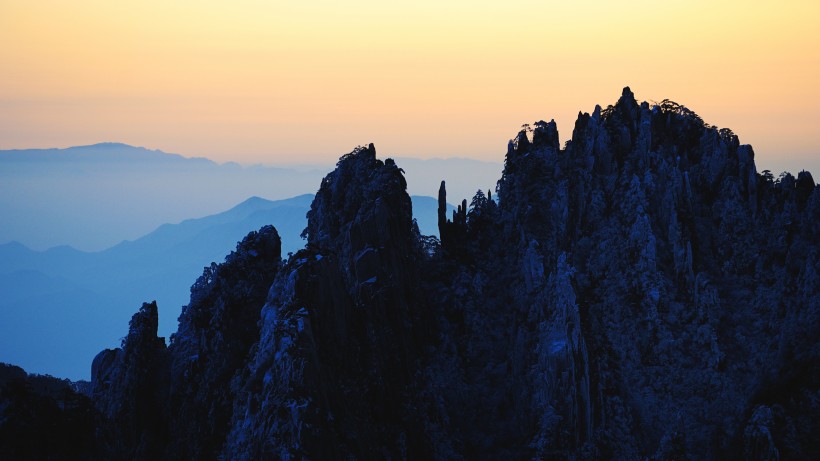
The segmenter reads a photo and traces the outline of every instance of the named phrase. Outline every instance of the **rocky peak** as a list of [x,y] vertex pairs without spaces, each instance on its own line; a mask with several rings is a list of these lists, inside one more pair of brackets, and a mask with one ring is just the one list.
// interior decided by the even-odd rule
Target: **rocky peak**
[[219,455],[226,437],[233,409],[231,381],[239,378],[246,365],[250,348],[259,340],[259,317],[269,289],[281,267],[281,239],[274,226],[265,226],[256,231],[250,232],[225,259],[222,264],[214,264],[204,269],[203,274],[191,288],[191,300],[180,315],[178,332],[172,337],[170,372],[170,394],[168,404],[171,429],[176,438],[165,449],[168,459],[214,459]]
[[560,149],[557,126],[553,118],[550,122],[545,122],[542,120],[534,123],[533,136],[533,147],[536,149],[550,148],[556,150]]
[[633,92],[631,90],[629,86],[622,88],[622,94],[617,103],[616,102],[616,107],[617,107],[631,115],[630,119],[631,118],[635,118],[635,110],[637,109],[638,105]]
[[[375,147],[371,144],[367,147],[359,147],[340,159],[335,170],[325,177],[308,214],[308,225],[303,234],[307,238],[308,246],[328,250],[342,246],[338,238],[348,236],[352,231],[354,239],[365,238],[377,245],[385,244],[389,239],[396,238],[406,242],[411,237],[412,217],[412,205],[406,191],[406,182],[401,171],[390,158],[383,162],[377,159]],[[372,228],[366,229],[365,224],[373,224]],[[368,235],[358,235],[361,231]]]
[[[401,170],[390,159],[383,161],[376,159],[373,145],[342,156],[335,171],[325,177],[308,214],[307,249],[294,255],[276,278],[262,313],[262,333],[243,388],[261,390],[251,394],[233,413],[242,415],[232,429],[225,449],[241,459],[308,457],[325,459],[399,457],[402,452],[419,454],[419,436],[406,426],[405,393],[414,375],[414,364],[422,352],[420,338],[428,335],[420,321],[417,264],[421,256],[418,234],[414,231],[411,204]],[[252,442],[248,435],[265,438],[262,443]],[[288,407],[290,412],[281,412],[282,405]]]
[[168,358],[164,338],[157,337],[157,306],[155,301],[143,305],[130,321],[128,335],[123,341],[121,349],[104,350],[95,358],[92,370],[92,392],[94,404],[106,419],[107,423],[102,428],[100,440],[104,441],[99,450],[105,457],[143,459],[159,457],[162,452],[167,431],[167,419],[165,403],[168,390],[167,370]]
[[122,344],[123,351],[126,356],[139,353],[143,349],[147,348],[164,347],[165,343],[163,338],[157,337],[158,325],[158,313],[156,301],[149,303],[143,303],[142,307],[133,315],[129,325],[129,332]]
[[[129,334],[123,339],[121,348],[104,350],[95,357],[92,366],[92,394],[101,398],[104,407],[117,406],[117,402],[107,401],[106,397],[111,387],[123,384],[124,374],[130,372],[126,368],[131,367],[141,368],[159,356],[163,355],[166,349],[164,338],[157,337],[158,319],[157,305],[154,301],[150,303],[144,303],[134,315],[129,323]],[[106,412],[112,414],[111,410]]]

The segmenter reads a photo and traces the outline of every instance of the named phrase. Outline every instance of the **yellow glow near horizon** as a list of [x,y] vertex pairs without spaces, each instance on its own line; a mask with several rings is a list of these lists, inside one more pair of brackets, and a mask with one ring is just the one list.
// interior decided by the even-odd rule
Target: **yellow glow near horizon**
[[570,136],[576,113],[615,102],[623,86],[630,85],[639,100],[672,99],[698,112],[708,123],[732,128],[744,143],[754,144],[760,168],[818,168],[820,83],[820,6],[816,1],[734,2],[589,1],[585,2],[390,2],[144,1],[140,2],[0,0],[0,148],[59,147],[105,141],[118,141],[194,156],[251,163],[330,162],[356,145],[375,141],[380,153],[401,156],[464,156],[501,162],[507,141],[522,124],[555,117],[563,141]]

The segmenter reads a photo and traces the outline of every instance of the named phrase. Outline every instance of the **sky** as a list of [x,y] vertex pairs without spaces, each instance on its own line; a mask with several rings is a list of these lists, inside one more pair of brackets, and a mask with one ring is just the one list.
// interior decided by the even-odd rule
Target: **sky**
[[616,102],[623,86],[630,86],[639,100],[658,101],[669,98],[695,111],[709,124],[730,128],[756,150],[758,170],[820,170],[820,35],[820,2],[810,1],[543,1],[283,1],[143,0],[139,2],[100,0],[0,0],[0,149],[62,147],[112,141],[227,162],[278,164],[331,163],[357,145],[374,142],[380,154],[410,157],[462,157],[502,162],[507,142],[524,123],[555,118],[563,143],[570,135],[577,113]]

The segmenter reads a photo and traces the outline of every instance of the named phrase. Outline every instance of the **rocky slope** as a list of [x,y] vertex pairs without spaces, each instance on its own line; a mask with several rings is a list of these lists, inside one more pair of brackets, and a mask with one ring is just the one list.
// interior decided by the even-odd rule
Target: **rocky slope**
[[[121,349],[103,352],[95,359],[91,395],[96,411],[85,426],[93,436],[95,456],[116,459],[692,459],[814,459],[820,457],[820,344],[820,189],[808,172],[778,177],[756,173],[753,151],[728,130],[709,126],[691,111],[675,103],[639,104],[627,87],[616,105],[579,115],[570,140],[561,148],[555,123],[541,121],[526,127],[511,141],[495,194],[480,192],[447,217],[445,182],[440,187],[440,240],[419,236],[402,172],[392,160],[378,160],[372,144],[344,156],[322,183],[308,215],[307,247],[282,263],[278,235],[270,226],[248,236],[224,264],[209,267],[195,285],[170,346],[156,337],[156,304],[147,304],[135,315]],[[0,432],[16,427],[15,416],[0,418]]]

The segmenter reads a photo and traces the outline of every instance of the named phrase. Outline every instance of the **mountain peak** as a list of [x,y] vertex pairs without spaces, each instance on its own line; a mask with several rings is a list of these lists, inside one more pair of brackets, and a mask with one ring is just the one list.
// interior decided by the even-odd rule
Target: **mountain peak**
[[258,196],[252,196],[238,204],[235,208],[254,208],[261,205],[272,203],[270,200],[265,199]]
[[[359,147],[340,158],[336,169],[325,177],[308,214],[308,226],[305,230],[309,245],[328,246],[348,228],[363,217],[359,213],[373,213],[372,207],[378,204],[380,217],[392,221],[393,219],[406,220],[405,230],[409,232],[410,223],[412,219],[412,205],[406,190],[407,184],[401,171],[392,159],[383,161],[376,159],[375,146],[371,144],[367,147]],[[379,232],[386,232],[386,229],[373,229]],[[408,237],[409,233],[402,236]],[[379,222],[383,225],[388,223]]]
[[75,146],[68,149],[92,149],[115,148],[122,148],[141,149],[148,150],[143,147],[138,147],[123,143],[119,142],[102,142],[88,145]]

